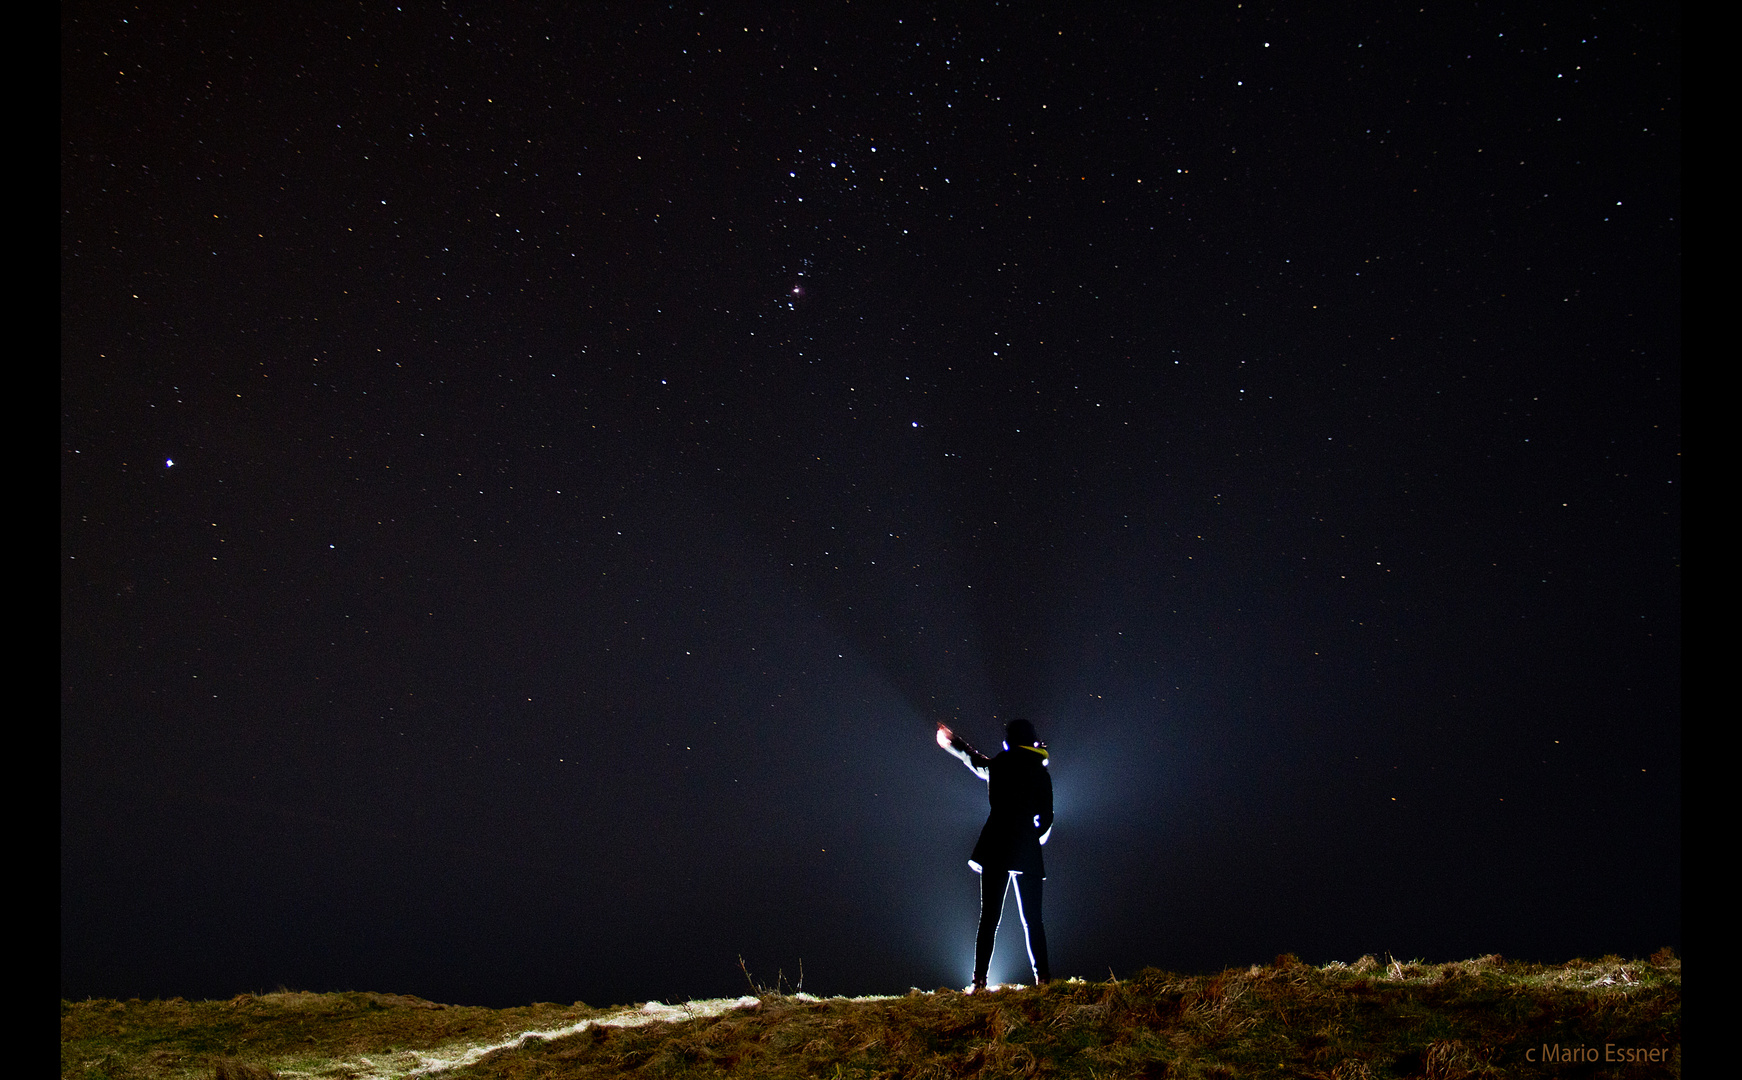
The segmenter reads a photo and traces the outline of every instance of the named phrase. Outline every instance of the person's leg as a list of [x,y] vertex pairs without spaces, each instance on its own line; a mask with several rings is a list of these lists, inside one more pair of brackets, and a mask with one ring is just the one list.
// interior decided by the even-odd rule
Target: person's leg
[[1006,888],[1009,882],[1009,875],[1005,872],[988,870],[981,873],[981,910],[976,946],[974,977],[974,986],[981,989],[985,986]]
[[1050,972],[1043,918],[1043,879],[1037,875],[1023,873],[1015,876],[1018,911],[1023,924],[1031,965],[1037,985],[1050,981]]

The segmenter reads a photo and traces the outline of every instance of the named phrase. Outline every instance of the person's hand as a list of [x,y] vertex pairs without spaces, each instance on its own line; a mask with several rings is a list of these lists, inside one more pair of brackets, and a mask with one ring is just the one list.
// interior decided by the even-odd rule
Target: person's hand
[[939,747],[948,750],[952,748],[954,736],[952,731],[940,721],[937,725],[936,740]]

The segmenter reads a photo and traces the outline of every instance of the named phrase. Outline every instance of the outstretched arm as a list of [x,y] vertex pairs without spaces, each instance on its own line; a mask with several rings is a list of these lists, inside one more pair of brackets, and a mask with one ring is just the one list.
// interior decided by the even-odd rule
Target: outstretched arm
[[941,722],[937,725],[936,741],[940,747],[959,760],[982,780],[989,780],[989,760],[966,741]]

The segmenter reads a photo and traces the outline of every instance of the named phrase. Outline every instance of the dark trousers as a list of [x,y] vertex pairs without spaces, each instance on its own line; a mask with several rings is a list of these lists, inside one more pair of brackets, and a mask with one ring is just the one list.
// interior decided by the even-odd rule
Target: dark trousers
[[981,874],[981,912],[976,945],[975,984],[985,984],[1007,887],[1013,880],[1016,888],[1018,911],[1023,924],[1029,957],[1036,982],[1043,983],[1051,979],[1043,920],[1042,895],[1043,879],[1037,875],[1013,872],[986,871]]

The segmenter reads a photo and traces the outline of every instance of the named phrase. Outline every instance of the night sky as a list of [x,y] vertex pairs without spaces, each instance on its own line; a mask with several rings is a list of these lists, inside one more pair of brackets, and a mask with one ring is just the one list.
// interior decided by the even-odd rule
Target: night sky
[[[1562,959],[1681,946],[1680,12],[1673,4],[1038,5],[387,4],[60,6],[60,964],[62,996],[228,997],[240,991],[370,989],[480,1005],[725,996],[755,982],[853,995],[968,982],[979,881],[965,863],[986,812],[986,788],[932,741],[939,719],[991,751],[1007,718],[1031,717],[1050,750],[1059,817],[1047,850],[1047,926],[1057,975],[1381,957]],[[1027,968],[1009,912],[992,979]]]

